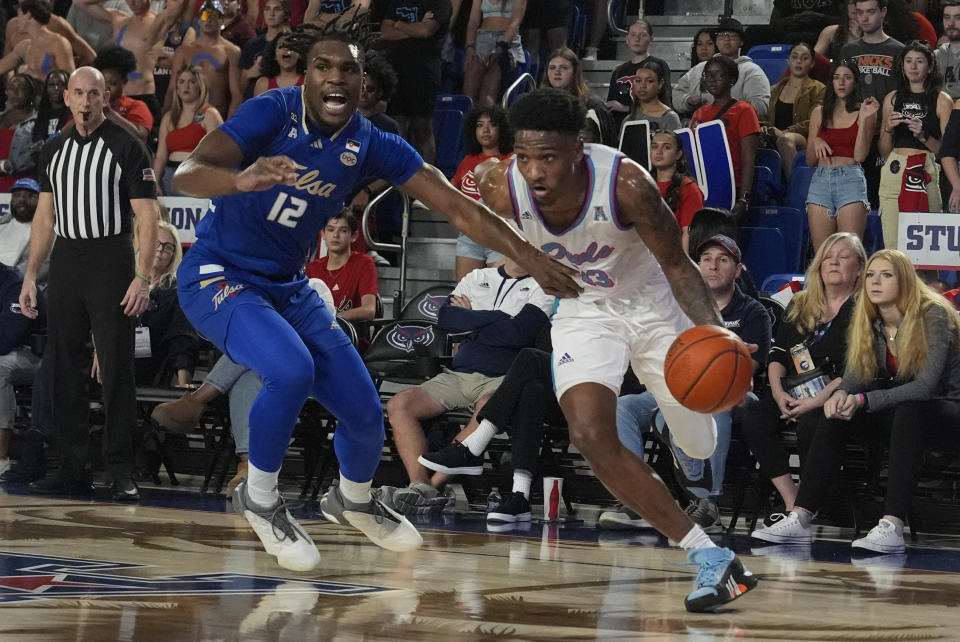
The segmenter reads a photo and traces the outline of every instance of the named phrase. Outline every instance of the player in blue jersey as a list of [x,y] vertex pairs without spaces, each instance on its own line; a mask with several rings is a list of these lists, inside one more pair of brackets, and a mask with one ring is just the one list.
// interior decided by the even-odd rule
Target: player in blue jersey
[[277,489],[278,474],[298,413],[307,396],[313,396],[339,420],[333,443],[340,463],[340,481],[321,500],[321,511],[331,521],[355,526],[380,546],[401,552],[421,546],[422,538],[408,521],[371,496],[370,487],[383,445],[383,418],[379,396],[360,358],[319,297],[308,286],[301,266],[328,218],[339,212],[356,185],[372,177],[385,178],[446,216],[460,230],[481,244],[515,258],[550,294],[575,297],[580,291],[569,270],[524,242],[503,220],[454,188],[401,138],[377,130],[356,110],[361,89],[365,22],[357,19],[345,25],[305,26],[287,37],[287,46],[299,50],[308,64],[304,86],[270,91],[243,104],[233,117],[206,137],[175,174],[174,185],[181,193],[214,199],[197,230],[198,239],[178,271],[178,289],[183,310],[197,329],[233,359],[259,373],[264,385],[250,412],[249,476],[233,493],[233,508],[250,522],[266,549],[285,569],[310,571],[319,561],[319,553],[308,535],[287,511]]

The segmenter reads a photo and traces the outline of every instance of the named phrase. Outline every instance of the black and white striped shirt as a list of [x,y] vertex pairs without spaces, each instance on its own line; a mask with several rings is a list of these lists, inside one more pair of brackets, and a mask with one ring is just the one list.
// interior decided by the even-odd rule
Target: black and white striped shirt
[[71,239],[99,238],[131,233],[133,229],[133,212],[130,199],[155,199],[157,194],[156,181],[150,157],[143,143],[118,125],[108,120],[96,128],[89,137],[82,137],[72,125],[44,146],[40,159],[40,183],[42,192],[53,192],[55,219],[54,229],[58,236]]

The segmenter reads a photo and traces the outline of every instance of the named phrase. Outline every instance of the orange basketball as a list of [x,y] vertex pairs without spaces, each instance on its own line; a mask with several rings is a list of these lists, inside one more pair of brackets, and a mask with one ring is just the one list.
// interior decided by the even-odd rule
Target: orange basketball
[[738,404],[749,390],[753,371],[753,361],[744,343],[731,331],[711,324],[694,327],[682,333],[673,343],[667,353],[664,366],[664,372],[666,383],[671,393],[683,406],[700,413],[713,413],[726,411]]

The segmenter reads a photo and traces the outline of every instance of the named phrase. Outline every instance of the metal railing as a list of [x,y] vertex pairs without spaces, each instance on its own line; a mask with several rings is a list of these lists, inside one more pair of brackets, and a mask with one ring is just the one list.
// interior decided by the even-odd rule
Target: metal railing
[[[366,243],[368,247],[377,251],[399,251],[400,256],[399,277],[398,288],[393,292],[394,300],[393,308],[395,313],[401,309],[405,302],[406,288],[407,256],[407,241],[409,230],[410,197],[402,191],[394,187],[390,187],[380,193],[369,202],[362,215],[360,226]],[[375,208],[392,192],[396,192],[400,194],[403,205],[402,210],[402,218],[399,244],[381,242],[373,239],[369,232],[368,222]]]
[[507,109],[510,103],[510,96],[522,85],[526,83],[528,89],[536,89],[536,81],[532,75],[528,73],[523,73],[512,83],[504,93],[502,99],[502,108]]

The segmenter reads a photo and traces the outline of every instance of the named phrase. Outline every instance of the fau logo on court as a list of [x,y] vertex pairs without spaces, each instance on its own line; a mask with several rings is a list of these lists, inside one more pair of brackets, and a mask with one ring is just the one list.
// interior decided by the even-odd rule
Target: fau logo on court
[[433,327],[429,326],[409,325],[398,325],[388,332],[386,339],[388,344],[393,347],[408,353],[414,351],[416,346],[422,346],[424,347],[432,345],[435,339],[435,335]]
[[427,319],[436,320],[438,319],[438,312],[440,308],[446,301],[448,297],[444,296],[438,296],[426,295],[420,302],[417,307],[418,311]]
[[[145,565],[38,555],[19,554],[0,551],[0,604],[4,604],[61,598],[90,598],[128,596],[169,595],[242,594],[271,594],[282,584],[286,589],[293,583],[302,584],[304,592],[318,592],[324,595],[361,595],[381,592],[391,589],[376,586],[324,581],[297,580],[286,578],[235,573],[211,573],[145,578],[130,575],[128,570],[151,568]],[[106,571],[120,570],[129,574],[115,575]]]
[[217,284],[217,291],[212,298],[216,311],[219,307],[219,306],[229,298],[235,297],[238,292],[245,287],[241,284],[232,285],[225,281]]

